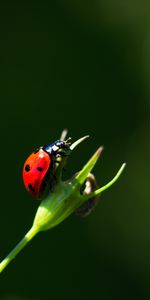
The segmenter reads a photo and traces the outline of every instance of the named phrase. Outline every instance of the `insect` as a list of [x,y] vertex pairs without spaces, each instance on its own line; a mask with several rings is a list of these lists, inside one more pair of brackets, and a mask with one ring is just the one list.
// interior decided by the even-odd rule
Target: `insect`
[[23,171],[23,180],[26,188],[29,193],[35,198],[41,198],[42,195],[48,185],[51,189],[53,185],[56,180],[55,176],[56,162],[59,164],[58,158],[61,158],[70,154],[71,151],[70,148],[71,143],[70,138],[66,141],[58,140],[51,144],[43,146],[35,150],[27,159],[24,164]]

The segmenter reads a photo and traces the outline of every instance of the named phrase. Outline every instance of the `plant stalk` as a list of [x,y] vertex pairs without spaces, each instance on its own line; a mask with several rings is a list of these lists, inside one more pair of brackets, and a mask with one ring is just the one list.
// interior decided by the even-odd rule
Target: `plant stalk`
[[28,243],[39,231],[39,228],[37,226],[33,226],[27,233],[24,237],[15,247],[7,256],[0,264],[0,274],[5,268],[16,256]]

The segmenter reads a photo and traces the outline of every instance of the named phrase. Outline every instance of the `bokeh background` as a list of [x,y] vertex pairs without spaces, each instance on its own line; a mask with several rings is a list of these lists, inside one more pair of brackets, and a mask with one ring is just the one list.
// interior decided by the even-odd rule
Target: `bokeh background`
[[150,209],[149,184],[150,148],[150,4],[147,0],[122,0],[58,1],[21,3],[8,2],[0,6],[0,126],[1,130],[0,165],[1,198],[0,213],[0,252],[1,260],[23,236],[30,227],[38,204],[27,194],[22,181],[22,166],[27,156],[38,146],[56,140],[65,126],[69,129],[69,134],[74,140],[89,133],[91,138],[77,148],[70,158],[67,167],[68,177],[80,169],[100,144],[105,145],[105,150],[94,171],[100,186],[111,179],[123,162],[127,162],[126,170],[117,184],[102,195],[101,201],[95,211],[87,218],[83,220],[73,215],[57,227],[52,230],[39,235],[23,250],[1,275],[0,290],[0,299],[4,300],[97,299],[111,300],[115,299],[150,299]]

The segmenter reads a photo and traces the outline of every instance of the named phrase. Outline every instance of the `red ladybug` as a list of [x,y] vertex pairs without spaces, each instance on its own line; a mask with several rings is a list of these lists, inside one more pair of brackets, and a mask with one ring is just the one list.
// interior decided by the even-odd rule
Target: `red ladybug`
[[57,158],[61,156],[64,156],[69,155],[70,151],[70,140],[66,141],[57,140],[54,143],[41,147],[32,153],[27,159],[24,164],[23,171],[23,180],[26,188],[28,192],[32,194],[32,196],[36,198],[40,198],[42,195],[47,185],[51,188],[53,179],[54,179],[54,166]]

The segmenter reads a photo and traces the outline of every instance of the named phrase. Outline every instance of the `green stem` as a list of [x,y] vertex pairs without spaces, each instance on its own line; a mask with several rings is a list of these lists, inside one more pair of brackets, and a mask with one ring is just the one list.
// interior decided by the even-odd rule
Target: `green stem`
[[27,233],[24,237],[16,246],[8,255],[0,264],[0,274],[6,267],[16,256],[27,244],[38,232],[39,230],[37,226],[33,226]]

